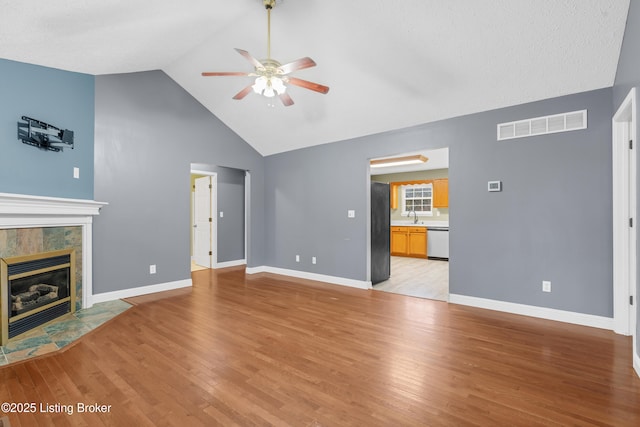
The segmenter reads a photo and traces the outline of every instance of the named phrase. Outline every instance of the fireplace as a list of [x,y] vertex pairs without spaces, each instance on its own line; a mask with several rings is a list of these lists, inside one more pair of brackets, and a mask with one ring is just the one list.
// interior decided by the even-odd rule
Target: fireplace
[[[93,217],[99,215],[100,209],[108,204],[91,200],[61,198],[7,193],[0,193],[0,258],[7,259],[60,250],[73,249],[76,263],[75,274],[71,273],[70,279],[75,281],[68,296],[61,298],[59,290],[57,302],[69,298],[71,312],[80,308],[90,308],[93,303],[92,264],[92,227]],[[8,314],[11,307],[7,284],[2,283],[0,289],[2,298],[6,292],[6,301],[0,308],[0,344],[9,339],[9,317],[16,317]],[[74,305],[71,300],[74,295],[77,298]],[[58,304],[66,304],[65,300]],[[36,310],[41,310],[40,305]]]
[[5,345],[7,340],[56,318],[75,311],[76,305],[75,299],[76,295],[75,273],[76,271],[75,250],[68,249],[0,259],[0,285],[1,323],[0,344]]

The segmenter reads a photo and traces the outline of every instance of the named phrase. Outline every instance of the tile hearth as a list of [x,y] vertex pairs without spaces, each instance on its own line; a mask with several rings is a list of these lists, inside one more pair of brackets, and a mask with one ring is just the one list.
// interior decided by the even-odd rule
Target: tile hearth
[[0,346],[0,367],[13,363],[59,350],[73,342],[130,308],[131,304],[121,300],[117,300],[96,304],[88,309],[82,309],[58,318],[12,339],[4,346]]

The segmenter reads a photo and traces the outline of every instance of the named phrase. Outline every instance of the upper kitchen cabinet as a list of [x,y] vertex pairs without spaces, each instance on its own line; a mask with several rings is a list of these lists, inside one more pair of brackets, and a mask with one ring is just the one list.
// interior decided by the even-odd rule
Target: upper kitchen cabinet
[[437,178],[439,179],[427,180],[420,180],[397,182],[390,182],[390,205],[391,209],[398,209],[402,198],[400,191],[401,186],[410,185],[429,184],[433,184],[433,208],[448,208],[448,178]]
[[434,192],[433,207],[436,208],[448,208],[448,178],[444,178],[440,179],[433,179],[433,194]]

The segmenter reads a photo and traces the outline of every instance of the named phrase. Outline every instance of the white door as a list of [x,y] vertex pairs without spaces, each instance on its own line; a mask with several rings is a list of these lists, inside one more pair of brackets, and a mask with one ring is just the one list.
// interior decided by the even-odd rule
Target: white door
[[[636,151],[638,147],[638,142],[636,136],[636,99],[635,88],[633,88],[614,116],[613,121],[613,268],[614,294],[614,332],[626,335],[633,335],[634,354],[637,350],[636,320],[636,252],[638,220],[636,210]],[[640,365],[636,369],[640,376]]]
[[[628,205],[629,211],[628,216],[634,220],[633,227],[627,228],[628,236],[628,265],[629,271],[628,275],[629,279],[628,288],[630,302],[633,301],[630,305],[629,328],[630,332],[633,337],[634,347],[634,352],[637,348],[636,325],[636,304],[637,306],[636,295],[637,270],[636,266],[637,252],[637,222],[638,220],[636,212],[636,178],[637,174],[636,155],[634,152],[630,152],[628,158],[628,177],[629,181],[628,190],[628,197],[629,201]],[[629,140],[633,140],[635,132],[631,128],[635,126],[634,117],[628,123],[628,131],[626,132]],[[632,141],[632,145],[638,142]]]
[[193,252],[194,262],[199,265],[208,268],[212,268],[212,257],[213,253],[212,246],[212,223],[213,219],[212,210],[212,192],[213,188],[211,175],[195,179],[194,208],[194,247]]

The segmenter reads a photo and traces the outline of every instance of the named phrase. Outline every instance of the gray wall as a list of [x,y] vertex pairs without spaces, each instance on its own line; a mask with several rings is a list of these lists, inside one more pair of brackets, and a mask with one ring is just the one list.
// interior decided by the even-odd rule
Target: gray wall
[[[450,292],[457,294],[612,317],[611,147],[612,92],[609,88],[431,123],[406,129],[266,157],[266,203],[267,251],[265,257],[268,265],[360,280],[366,280],[368,159],[417,150],[449,147],[450,235]],[[496,142],[496,123],[573,111],[588,109],[589,129],[507,141]],[[487,180],[503,180],[502,193],[487,193]],[[553,293],[541,293],[542,280],[552,281]],[[347,209],[356,209],[356,219],[347,219]],[[310,256],[318,256],[318,265],[311,265]],[[295,254],[302,255],[302,263],[295,263]]]
[[[619,60],[615,82],[613,89],[613,112],[617,111],[632,87],[636,87],[640,91],[640,2],[636,1],[631,1],[621,52]],[[636,317],[639,321],[637,323],[636,337],[640,337],[640,308],[640,304],[636,304]],[[640,135],[640,120],[636,120],[637,127],[636,131],[636,135]],[[636,283],[636,299],[640,294],[640,284]],[[638,271],[640,271],[640,258],[636,262]],[[640,175],[639,173],[637,189],[640,189]],[[636,210],[640,213],[640,204]],[[640,357],[640,348],[636,350]],[[636,156],[640,155],[636,149]],[[640,249],[636,252],[640,255]],[[637,97],[640,93],[636,93]],[[640,196],[638,200],[640,203]]]
[[[189,185],[191,163],[217,164],[250,171],[255,178],[252,187],[252,206],[264,207],[263,158],[161,71],[96,77],[95,184],[95,199],[109,203],[94,221],[94,290],[96,294],[154,284],[189,279],[190,204]],[[250,212],[248,259],[249,266],[264,265],[264,219],[259,211]],[[149,264],[157,264],[157,274],[149,275]]]
[[220,167],[217,175],[218,193],[218,213],[223,212],[224,216],[221,218],[219,214],[217,219],[218,223],[217,230],[217,234],[218,262],[223,262],[240,260],[244,259],[244,237],[245,181],[245,171],[236,169]]
[[[316,273],[363,281],[366,275],[367,205],[366,196],[369,178],[361,144],[354,142],[345,142],[323,145],[272,156],[266,158],[265,188],[266,194],[265,217],[267,232],[266,264],[270,266]],[[348,218],[346,212],[351,209],[356,211],[356,218]],[[295,263],[295,255],[300,255],[301,263]],[[317,264],[313,265],[310,259],[317,256]]]
[[[0,58],[0,192],[83,199],[93,199],[94,158],[94,77],[86,74],[76,73],[12,61]],[[17,139],[17,123],[24,115],[50,124],[59,128],[74,130],[75,149],[65,148],[63,152],[46,151],[23,143]],[[80,168],[80,179],[73,179],[73,167]]]

